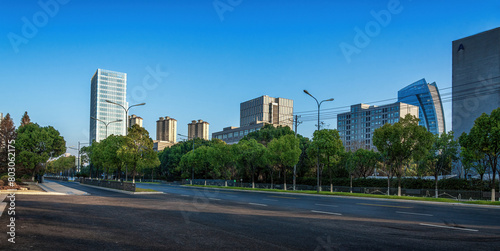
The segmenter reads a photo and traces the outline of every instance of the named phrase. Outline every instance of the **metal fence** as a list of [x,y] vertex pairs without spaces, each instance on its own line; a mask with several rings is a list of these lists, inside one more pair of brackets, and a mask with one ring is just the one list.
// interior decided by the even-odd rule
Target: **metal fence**
[[[491,191],[479,191],[457,190],[438,190],[438,197],[459,200],[491,200]],[[194,185],[225,186],[226,182],[228,187],[238,187],[251,188],[253,183],[246,183],[235,180],[211,180],[195,179],[192,183]],[[405,196],[422,197],[435,197],[435,189],[411,189],[401,188],[401,195]],[[388,187],[352,187],[352,193],[355,193],[387,195]],[[285,184],[255,183],[255,188],[266,189],[283,189]],[[313,191],[317,190],[317,186],[301,185],[296,185],[296,190],[303,191],[309,190]],[[351,188],[348,186],[333,186],[332,192],[350,192]],[[399,189],[395,188],[389,188],[389,195],[397,195]],[[331,191],[330,185],[321,186],[321,191]],[[286,184],[287,190],[293,190],[293,184]],[[183,180],[180,184],[192,184],[190,180]],[[497,200],[498,200],[500,193],[495,193]]]

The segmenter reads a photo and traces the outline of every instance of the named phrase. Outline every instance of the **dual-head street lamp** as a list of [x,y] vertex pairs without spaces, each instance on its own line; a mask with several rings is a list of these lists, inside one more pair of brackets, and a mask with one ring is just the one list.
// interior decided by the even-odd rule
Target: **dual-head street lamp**
[[[323,100],[320,102],[318,102],[318,100],[306,90],[302,90],[305,91],[303,92],[310,96],[316,101],[318,108],[318,119],[317,130],[319,134],[320,128],[320,107],[323,102],[333,101],[334,99],[332,98],[324,100]],[[317,155],[317,191],[318,193],[321,191],[320,184],[320,176],[319,159],[320,155],[319,150],[319,146],[318,144]]]
[[128,132],[128,112],[130,108],[137,106],[141,106],[146,104],[147,103],[142,103],[133,105],[126,108],[122,105],[115,102],[108,100],[104,100],[108,103],[112,103],[111,104],[117,105],[123,108],[125,112],[125,121],[126,133],[127,136]]
[[120,122],[124,120],[121,120],[121,119],[109,122],[106,122],[102,120],[92,117],[90,117],[90,118],[103,123],[105,125],[106,131],[105,130],[106,134],[106,139],[108,136],[107,129],[109,124],[117,122]]

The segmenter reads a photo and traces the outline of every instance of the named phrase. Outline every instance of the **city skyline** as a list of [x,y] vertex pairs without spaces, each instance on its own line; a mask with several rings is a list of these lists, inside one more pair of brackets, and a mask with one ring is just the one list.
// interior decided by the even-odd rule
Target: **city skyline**
[[[125,8],[108,3],[100,4],[100,9],[93,8],[95,2],[69,2],[48,10],[35,2],[5,2],[1,11],[3,19],[0,28],[4,37],[0,42],[3,49],[2,78],[7,95],[0,103],[4,115],[9,113],[17,127],[24,111],[28,111],[32,121],[44,125],[52,125],[64,136],[69,146],[88,141],[88,112],[90,91],[89,77],[99,68],[128,73],[127,101],[131,104],[144,102],[148,104],[132,112],[144,119],[144,126],[154,140],[156,119],[163,114],[169,114],[185,125],[194,118],[203,118],[210,122],[211,132],[222,131],[226,126],[239,124],[238,103],[263,95],[294,99],[294,111],[304,122],[298,128],[298,133],[311,138],[316,123],[315,102],[301,91],[305,88],[319,99],[336,98],[322,107],[322,115],[328,128],[336,129],[336,115],[356,103],[378,104],[371,101],[396,99],[397,91],[416,80],[424,77],[438,83],[442,95],[447,130],[451,129],[451,103],[445,94],[451,92],[451,42],[500,26],[500,3],[487,0],[479,6],[466,1],[458,1],[453,4],[400,1],[396,7],[387,5],[392,1],[383,1],[356,3],[334,3],[316,0],[312,1],[297,1],[288,5],[283,5],[261,1],[246,1],[221,15],[214,8],[211,2],[185,3],[165,3],[158,1],[128,3]],[[47,20],[32,20],[38,13],[45,13]],[[422,20],[422,13],[432,16],[432,20]],[[181,127],[177,133],[187,134],[187,128]],[[12,40],[16,35],[26,40]]]

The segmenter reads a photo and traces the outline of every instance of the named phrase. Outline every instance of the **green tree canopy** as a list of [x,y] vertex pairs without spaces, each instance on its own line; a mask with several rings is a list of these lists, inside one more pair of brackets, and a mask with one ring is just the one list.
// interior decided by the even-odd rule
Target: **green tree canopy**
[[294,135],[290,134],[281,137],[273,139],[268,145],[268,151],[271,158],[271,163],[273,163],[275,167],[281,167],[284,179],[284,190],[286,190],[286,178],[288,169],[299,162],[299,158],[301,153],[300,145],[300,141]]
[[395,174],[398,179],[398,196],[401,196],[401,178],[403,174],[403,166],[409,163],[412,158],[418,159],[425,155],[432,145],[433,134],[427,131],[426,128],[418,125],[418,119],[410,114],[408,114],[398,122],[393,124],[386,124],[379,128],[375,129],[373,137],[373,144],[377,147],[378,151],[382,153],[385,161],[389,163],[391,167],[389,171]]
[[153,149],[153,140],[149,136],[149,134],[146,129],[138,125],[134,125],[128,129],[128,134],[125,138],[124,143],[118,151],[118,156],[130,169],[132,173],[133,177],[133,183],[135,183],[135,178],[136,174],[146,168],[154,167],[160,165],[157,153]]
[[498,166],[498,161],[500,157],[500,107],[492,111],[490,115],[484,113],[476,119],[472,128],[470,131],[466,147],[472,151],[486,156],[486,161],[491,169],[493,175],[491,180],[492,194],[491,200],[495,201],[495,176]]
[[7,113],[7,114],[3,119],[0,124],[0,173],[3,173],[7,171],[7,167],[8,161],[7,162],[8,154],[8,150],[9,142],[10,142],[16,138],[16,130],[12,119],[11,118],[9,113]]
[[38,173],[43,174],[44,170],[44,166],[50,157],[56,157],[66,152],[65,141],[63,137],[58,134],[60,133],[51,126],[41,127],[38,124],[30,123],[18,128],[17,133],[17,137],[15,145],[18,156],[16,159],[20,166],[30,171],[33,177]]

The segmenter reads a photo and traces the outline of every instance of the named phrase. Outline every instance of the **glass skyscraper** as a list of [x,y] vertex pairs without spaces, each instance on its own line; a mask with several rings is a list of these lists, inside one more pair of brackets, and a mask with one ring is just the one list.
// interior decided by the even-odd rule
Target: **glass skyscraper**
[[441,98],[439,91],[435,82],[431,83],[432,84],[427,83],[425,79],[422,79],[398,91],[398,102],[403,102],[409,104],[414,105],[419,107],[419,118],[420,120],[419,125],[424,126],[429,131],[435,134],[441,134],[446,131],[445,124],[444,115]]
[[[127,77],[126,73],[123,73],[100,69],[98,69],[91,80],[91,91],[90,116],[98,119],[102,121],[97,121],[90,118],[90,143],[94,140],[98,142],[110,135],[126,135],[126,123],[125,112],[123,108],[117,105],[106,102],[108,100],[124,106],[124,107],[128,107],[128,103],[126,101],[126,87]],[[122,122],[110,123],[122,119]],[[109,123],[107,130],[105,123]]]

